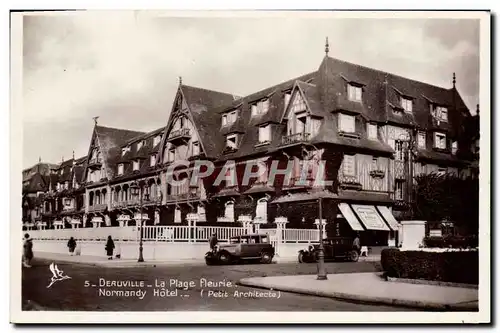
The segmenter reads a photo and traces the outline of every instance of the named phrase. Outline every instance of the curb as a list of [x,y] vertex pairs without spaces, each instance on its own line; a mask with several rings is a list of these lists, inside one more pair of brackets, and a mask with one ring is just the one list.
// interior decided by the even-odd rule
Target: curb
[[243,286],[274,290],[278,290],[283,292],[287,292],[331,298],[358,303],[363,303],[380,304],[404,307],[416,309],[422,309],[436,311],[478,311],[478,306],[470,303],[476,302],[478,301],[469,302],[465,303],[449,304],[427,302],[396,299],[380,297],[364,296],[338,292],[329,292],[316,290],[312,290],[298,287],[285,287],[275,284],[251,281],[254,279],[252,278],[243,278],[236,283]]
[[438,281],[427,280],[415,279],[399,278],[391,277],[387,277],[387,281],[392,282],[415,284],[432,285],[436,286],[451,287],[465,288],[472,289],[478,289],[478,285],[461,283],[450,282]]

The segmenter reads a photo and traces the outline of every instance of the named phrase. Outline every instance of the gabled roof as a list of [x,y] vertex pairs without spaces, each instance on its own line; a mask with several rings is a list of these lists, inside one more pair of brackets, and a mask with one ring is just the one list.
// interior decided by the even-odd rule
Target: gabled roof
[[23,190],[22,188],[23,193],[29,193],[44,192],[48,189],[48,185],[45,178],[42,174],[37,172],[30,178],[28,182],[29,182],[27,186],[23,186]]
[[101,151],[106,167],[106,172],[109,178],[113,178],[115,174],[114,162],[121,154],[121,146],[131,139],[146,134],[142,132],[107,127],[96,125],[94,129],[95,134],[98,138]]

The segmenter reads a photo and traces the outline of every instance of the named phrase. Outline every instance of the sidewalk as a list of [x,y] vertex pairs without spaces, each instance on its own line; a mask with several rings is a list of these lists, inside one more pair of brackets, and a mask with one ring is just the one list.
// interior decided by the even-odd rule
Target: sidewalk
[[[192,259],[181,259],[159,260],[147,260],[142,263],[137,262],[137,259],[119,259],[113,258],[113,260],[109,260],[105,257],[85,255],[81,256],[71,256],[68,254],[53,253],[45,252],[35,252],[36,257],[57,262],[77,263],[84,265],[98,266],[119,268],[134,267],[166,266],[179,265],[204,265],[205,262],[204,258]],[[298,263],[298,259],[295,257],[274,257],[273,263],[281,264],[284,263]],[[360,257],[358,261],[380,261],[380,256],[374,255],[370,255],[367,257]]]
[[478,311],[478,290],[469,288],[447,287],[440,286],[386,281],[379,275],[382,273],[351,273],[347,274],[334,274],[328,275],[328,280],[318,281],[314,275],[281,276],[246,278],[240,280],[239,285],[299,293],[365,303],[377,303],[429,310]]

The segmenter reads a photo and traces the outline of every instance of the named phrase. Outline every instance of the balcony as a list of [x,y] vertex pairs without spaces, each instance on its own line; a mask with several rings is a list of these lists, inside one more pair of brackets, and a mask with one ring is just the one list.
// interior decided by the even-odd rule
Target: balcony
[[285,183],[284,183],[282,188],[284,191],[299,190],[304,190],[312,188],[312,187],[314,183],[314,179],[310,176],[308,176],[305,180],[301,180],[300,177],[291,178],[289,182],[287,184],[285,178]]
[[172,131],[168,137],[167,141],[173,143],[171,144],[176,144],[184,142],[189,140],[191,136],[189,128],[183,128],[181,129]]
[[201,194],[201,193],[197,191],[197,192],[182,193],[178,194],[167,195],[166,199],[168,203],[169,202],[176,202],[183,201],[196,200],[200,198]]
[[362,185],[358,180],[356,176],[340,175],[339,179],[340,181],[340,186],[342,189],[349,190],[355,190],[359,191],[362,190]]
[[107,204],[95,204],[93,205],[88,207],[88,211],[90,212],[101,211],[105,210],[107,208]]
[[92,158],[89,160],[88,167],[92,169],[100,169],[102,166],[102,158],[98,157],[100,158]]
[[284,136],[282,139],[281,146],[287,146],[296,144],[309,141],[310,137],[310,133],[302,132],[301,133],[291,134],[293,135]]

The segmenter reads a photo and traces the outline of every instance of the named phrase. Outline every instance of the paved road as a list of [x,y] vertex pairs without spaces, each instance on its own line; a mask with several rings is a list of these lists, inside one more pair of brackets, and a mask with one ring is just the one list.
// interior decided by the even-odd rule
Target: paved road
[[[349,303],[326,298],[279,292],[270,293],[266,290],[237,286],[235,282],[244,277],[303,274],[316,274],[316,264],[302,264],[290,263],[263,265],[208,266],[196,264],[156,267],[107,268],[77,264],[59,263],[58,268],[72,278],[56,282],[51,287],[47,288],[52,275],[49,269],[50,262],[43,260],[35,260],[32,268],[23,268],[22,284],[23,303],[26,310],[33,309],[32,303],[48,310],[127,311],[187,311],[191,310],[208,311],[336,311],[400,311],[405,310],[396,307]],[[326,263],[328,273],[370,272],[380,270],[379,264],[372,262],[344,263]],[[115,280],[121,283],[128,281],[136,283],[144,282],[144,287],[131,287],[99,286],[105,278],[108,284]],[[108,296],[109,293],[126,291],[127,290],[146,292],[141,300],[142,294],[133,296],[117,295]],[[226,286],[213,287],[200,284],[203,278],[212,283],[226,282]],[[164,289],[176,295],[162,298]],[[267,297],[246,292],[268,292]],[[171,279],[177,280],[177,287],[169,285]],[[165,289],[154,286],[162,282],[166,283]],[[191,285],[184,289],[186,283]]]

